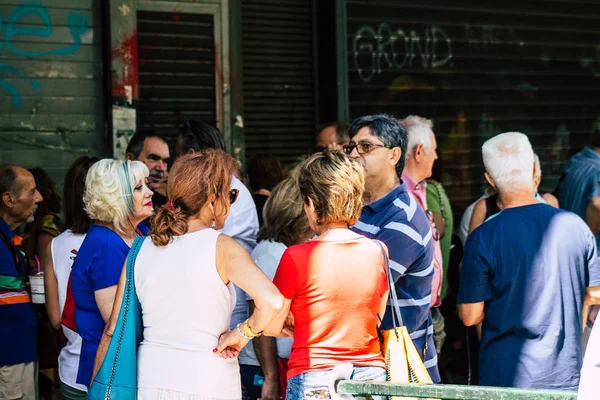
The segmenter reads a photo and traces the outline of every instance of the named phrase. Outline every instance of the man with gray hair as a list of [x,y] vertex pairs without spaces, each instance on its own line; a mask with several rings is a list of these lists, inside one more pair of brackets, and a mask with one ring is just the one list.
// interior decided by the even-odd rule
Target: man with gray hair
[[431,177],[434,163],[437,158],[437,144],[431,120],[414,115],[410,115],[401,121],[407,132],[408,138],[408,143],[405,168],[402,174],[402,179],[408,190],[416,200],[421,209],[425,212],[432,229],[432,237],[434,246],[433,275],[431,298],[431,311],[435,345],[439,357],[445,337],[444,326],[444,319],[438,308],[441,304],[441,293],[443,274],[443,263],[439,232],[443,225],[443,220],[438,221],[440,228],[436,225],[433,215],[428,209],[426,189],[427,184],[426,179]]
[[499,193],[504,209],[494,218],[487,221],[472,232],[466,242],[457,300],[460,318],[466,326],[482,324],[479,371],[479,384],[489,386],[574,390],[578,387],[582,362],[581,340],[582,336],[583,304],[600,303],[600,268],[594,236],[584,222],[574,214],[539,202],[536,198],[533,178],[535,174],[534,153],[526,135],[516,132],[509,132],[495,136],[484,143],[482,149],[486,180]]

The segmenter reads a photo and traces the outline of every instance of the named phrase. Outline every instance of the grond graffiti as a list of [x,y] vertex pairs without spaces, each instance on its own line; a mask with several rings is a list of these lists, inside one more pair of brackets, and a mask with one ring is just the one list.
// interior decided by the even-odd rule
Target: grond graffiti
[[[64,56],[76,53],[81,49],[83,36],[90,27],[84,15],[72,14],[67,17],[68,28],[74,42],[66,46],[44,51],[36,51],[20,47],[16,43],[16,39],[24,36],[45,39],[51,38],[53,34],[53,25],[50,13],[44,4],[34,1],[29,1],[16,6],[5,19],[0,13],[0,52],[10,52],[18,56],[26,58],[34,58],[51,55],[56,56]],[[36,91],[42,90],[39,81],[27,77],[14,66],[4,63],[0,63],[0,72],[5,76],[15,77]],[[10,82],[5,78],[0,77],[0,88],[5,90],[11,96],[13,107],[19,107],[22,103],[22,98],[18,85]],[[25,17],[34,17],[40,20],[40,25],[27,25],[22,22]]]
[[376,29],[369,25],[359,28],[353,40],[353,57],[354,65],[362,81],[369,82],[374,76],[382,73],[385,69],[401,69],[405,67],[411,67],[419,60],[422,67],[426,69],[433,69],[446,65],[452,58],[452,52],[451,39],[441,27],[434,25],[425,28],[423,35],[414,30],[406,30],[402,28],[392,29],[387,23],[381,23]]

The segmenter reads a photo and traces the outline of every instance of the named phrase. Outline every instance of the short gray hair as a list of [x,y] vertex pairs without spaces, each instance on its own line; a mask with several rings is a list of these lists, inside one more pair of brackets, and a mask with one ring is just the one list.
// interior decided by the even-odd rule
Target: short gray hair
[[533,180],[534,154],[533,150],[528,138],[525,134],[518,132],[506,132],[493,137],[485,142],[482,147],[482,155],[486,171],[493,180],[500,192],[510,192],[527,188],[533,189]]
[[406,129],[408,136],[407,154],[411,155],[414,149],[420,144],[422,145],[425,151],[429,151],[431,147],[432,143],[430,132],[432,131],[433,123],[431,120],[415,115],[410,115],[401,121],[401,122]]

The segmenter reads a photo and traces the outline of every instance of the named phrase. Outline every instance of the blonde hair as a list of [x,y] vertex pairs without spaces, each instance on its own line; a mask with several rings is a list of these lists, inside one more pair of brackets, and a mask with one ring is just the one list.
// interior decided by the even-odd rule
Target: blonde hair
[[117,232],[124,233],[131,225],[130,219],[133,214],[133,191],[140,180],[145,180],[149,174],[148,167],[142,162],[138,161],[103,159],[91,166],[86,176],[84,197],[83,198],[85,209],[90,219],[113,224]]
[[500,192],[508,192],[531,188],[533,190],[533,181],[534,155],[532,147],[527,136],[519,132],[508,132],[497,135],[486,141],[482,147],[482,154],[486,172],[490,175]]
[[317,153],[300,163],[295,172],[294,177],[305,202],[310,198],[314,205],[316,211],[318,224],[341,222],[345,222],[351,225],[358,221],[363,204],[364,182],[364,175],[362,167],[353,159],[349,158],[339,150],[326,150],[321,153]]
[[433,123],[431,120],[415,115],[410,115],[400,121],[407,131],[408,140],[407,151],[407,155],[411,155],[414,149],[420,144],[427,153],[430,150],[432,143],[430,132],[432,131]]
[[296,182],[291,178],[287,178],[281,182],[274,188],[265,205],[263,213],[264,217],[264,224],[258,234],[258,241],[265,240],[284,243],[288,247],[296,243],[299,237],[304,234],[310,229],[303,205],[304,204],[302,196]]

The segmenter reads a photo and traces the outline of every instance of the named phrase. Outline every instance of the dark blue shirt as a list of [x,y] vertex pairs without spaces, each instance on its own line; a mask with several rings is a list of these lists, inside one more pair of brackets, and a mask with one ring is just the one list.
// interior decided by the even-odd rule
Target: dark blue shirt
[[[118,284],[123,266],[129,252],[130,248],[117,233],[106,227],[92,224],[79,250],[72,269],[72,289],[76,305],[75,314],[75,319],[79,335],[83,338],[77,379],[77,383],[90,386],[94,361],[97,349],[105,327],[105,323],[95,300],[95,292]],[[138,226],[144,235],[148,232],[147,228],[143,223]]]
[[8,242],[10,249],[6,245],[4,240],[0,239],[0,366],[24,363],[38,360],[37,344],[37,315],[23,281],[22,276],[26,274],[22,256],[20,256],[18,266],[21,271],[17,271],[14,255],[18,249],[11,243],[15,235],[6,222],[0,218],[0,232]]
[[479,366],[479,384],[489,386],[577,390],[582,362],[582,311],[586,287],[600,285],[600,265],[598,260],[595,239],[587,225],[575,214],[543,204],[535,204],[505,209],[493,219],[484,223],[469,236],[466,244],[457,299],[457,303],[472,303],[485,302]]
[[[600,196],[600,154],[589,148],[585,148],[570,159],[565,168],[563,181],[561,181],[559,193],[559,203],[561,208],[573,212],[578,215],[584,220],[586,219],[586,212],[588,204],[593,197]],[[600,232],[596,237],[597,246],[600,246]]]
[[[424,212],[402,184],[380,199],[364,207],[359,220],[351,229],[370,238],[380,240],[389,248],[390,264],[398,298],[398,303],[404,323],[420,355],[422,355],[426,342],[428,346],[424,362],[434,383],[438,383],[440,379],[437,364],[437,357],[433,340],[433,329],[430,316],[430,306],[433,274],[434,252],[431,229]],[[384,329],[392,329],[392,316],[390,302],[383,320]]]

